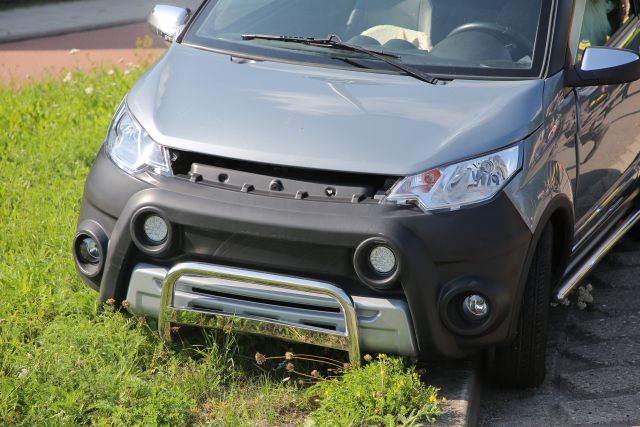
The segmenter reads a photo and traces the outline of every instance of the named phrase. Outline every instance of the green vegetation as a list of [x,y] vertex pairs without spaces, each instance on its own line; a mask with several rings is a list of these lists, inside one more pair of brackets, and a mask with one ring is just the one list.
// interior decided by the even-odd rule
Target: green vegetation
[[[322,427],[358,425],[364,421],[379,423],[393,427],[400,425],[414,425],[419,421],[435,422],[435,417],[441,413],[441,408],[437,400],[437,388],[423,386],[414,367],[406,368],[400,358],[389,358],[382,354],[377,359],[361,369],[347,370],[341,378],[333,381],[320,382],[310,389],[323,398],[318,409],[311,414],[312,425]],[[367,360],[371,360],[371,356],[365,356]]]
[[[334,425],[388,425],[391,416],[395,425],[411,425],[412,414],[431,417],[440,410],[433,402],[435,389],[422,387],[411,369],[405,369],[402,359],[384,358],[361,369],[348,371],[342,378],[334,379],[317,357],[295,360],[299,374],[289,371],[286,363],[266,368],[257,364],[253,356],[258,351],[280,354],[290,351],[341,358],[346,356],[326,349],[209,331],[180,329],[182,342],[168,345],[158,339],[152,319],[137,319],[111,305],[99,305],[96,292],[88,289],[75,274],[70,248],[82,197],[82,187],[116,106],[145,67],[132,67],[126,71],[99,67],[89,72],[76,71],[25,85],[0,87],[0,425],[41,426],[151,426],[160,425],[267,426],[332,425],[326,414],[333,405],[358,417],[355,423]],[[357,401],[352,394],[359,392],[381,391],[384,396]],[[387,371],[384,387],[375,376],[383,366]],[[312,370],[320,370],[324,379],[311,374]]]

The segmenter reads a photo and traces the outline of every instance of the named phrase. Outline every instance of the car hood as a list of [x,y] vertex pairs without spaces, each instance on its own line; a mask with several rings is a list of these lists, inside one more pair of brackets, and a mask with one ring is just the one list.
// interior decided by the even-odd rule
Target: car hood
[[137,81],[126,98],[130,110],[155,141],[169,147],[225,157],[273,164],[331,170],[394,175],[406,175],[500,148],[526,137],[542,123],[543,80],[507,81],[455,80],[445,85],[431,85],[408,76],[322,68],[272,62],[231,61],[229,56],[174,43],[161,59]]

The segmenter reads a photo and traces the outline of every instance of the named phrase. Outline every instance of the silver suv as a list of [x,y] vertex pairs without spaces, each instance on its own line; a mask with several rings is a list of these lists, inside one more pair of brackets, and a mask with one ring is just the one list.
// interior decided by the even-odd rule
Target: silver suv
[[266,335],[348,351],[353,365],[359,365],[361,351],[393,353],[406,356],[461,358],[485,348],[496,348],[498,379],[507,386],[536,387],[544,380],[548,310],[551,301],[562,302],[585,274],[638,219],[638,157],[640,138],[637,122],[640,30],[636,0],[208,0],[195,11],[159,5],[149,15],[150,30],[172,43],[165,55],[136,82],[115,114],[86,183],[73,251],[79,276],[105,300],[116,299],[137,316],[158,317],[161,336],[170,339],[173,325],[190,325]]

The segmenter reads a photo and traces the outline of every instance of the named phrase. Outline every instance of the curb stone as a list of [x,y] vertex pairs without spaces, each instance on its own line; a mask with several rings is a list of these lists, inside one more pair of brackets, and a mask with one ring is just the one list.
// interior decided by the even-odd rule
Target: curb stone
[[[471,358],[460,361],[438,363],[428,370],[427,377],[429,383],[434,386],[440,388],[438,395],[446,398],[443,414],[437,420],[434,426],[445,427],[476,427],[482,389],[481,375],[482,371],[481,355],[477,355]],[[430,424],[422,424],[426,426]]]

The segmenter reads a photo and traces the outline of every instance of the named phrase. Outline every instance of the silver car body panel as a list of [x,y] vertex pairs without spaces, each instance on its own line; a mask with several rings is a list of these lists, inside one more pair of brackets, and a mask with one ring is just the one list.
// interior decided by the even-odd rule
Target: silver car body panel
[[512,201],[532,233],[536,230],[540,220],[551,200],[559,194],[564,194],[573,205],[574,190],[571,182],[575,182],[576,170],[575,136],[577,131],[575,96],[572,91],[565,97],[563,93],[564,72],[562,72],[545,80],[544,112],[545,110],[544,125],[525,140],[523,170],[504,190]]
[[[305,326],[328,327],[338,332],[346,332],[345,318],[338,303],[331,297],[295,290],[290,290],[251,283],[192,276],[186,276],[179,279],[175,287],[173,305],[179,307],[241,315],[257,316]],[[418,352],[408,306],[405,302],[400,300],[352,296],[356,308],[361,350],[368,351],[385,352],[407,356],[416,356]],[[142,263],[135,266],[130,281],[127,296],[130,305],[129,310],[137,316],[148,316],[157,318],[159,314],[163,282],[168,270],[162,267]],[[315,307],[315,309],[304,308],[303,306]],[[264,302],[272,300],[273,304]]]
[[166,146],[201,153],[258,162],[318,169],[393,175],[407,175],[498,149],[525,138],[542,124],[543,80],[498,81],[476,80],[455,80],[445,85],[431,85],[404,75],[322,68],[273,62],[231,61],[230,56],[174,43],[163,57],[135,83],[127,98],[129,108],[153,139]]

